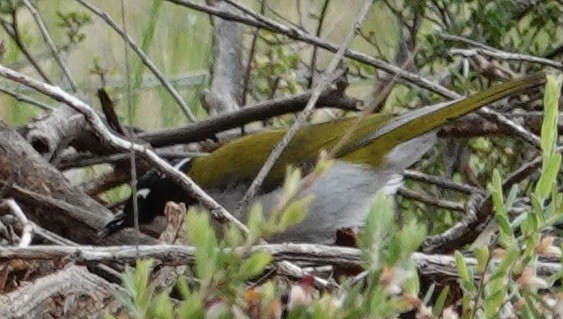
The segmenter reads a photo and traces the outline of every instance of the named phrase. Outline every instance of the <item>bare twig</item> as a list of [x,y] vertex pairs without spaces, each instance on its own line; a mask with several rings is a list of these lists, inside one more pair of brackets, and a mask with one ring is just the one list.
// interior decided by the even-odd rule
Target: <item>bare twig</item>
[[[500,124],[484,118],[481,116],[471,114],[460,119],[447,124],[441,128],[438,134],[439,137],[454,138],[465,138],[479,136],[502,136],[512,134],[512,129]],[[520,123],[529,130],[537,134],[540,132],[542,122],[544,116],[542,112],[533,111],[529,112],[501,113],[515,123]],[[563,134],[563,115],[561,115],[558,130],[559,134]]]
[[488,49],[482,48],[464,49],[454,48],[449,51],[450,54],[455,55],[460,55],[464,57],[473,57],[478,55],[482,55],[490,57],[501,60],[512,61],[526,62],[535,63],[555,68],[556,69],[563,70],[563,62],[558,62],[544,58],[525,54],[505,52],[497,49]]
[[[434,236],[427,237],[422,246],[423,251],[431,253],[448,251],[460,247],[473,241],[484,227],[491,216],[490,212],[492,201],[492,197],[489,193],[480,203],[475,203],[476,197],[472,196],[467,204],[468,214],[459,222],[441,234]],[[502,181],[502,187],[503,191],[508,191],[514,184],[518,183],[535,172],[541,165],[543,156],[539,156],[524,164]],[[563,153],[563,146],[559,146],[555,151],[559,153]]]
[[52,111],[53,109],[54,108],[42,102],[33,99],[22,94],[21,94],[0,86],[0,92],[2,92],[13,97],[14,98],[18,101],[30,104],[38,107],[46,111]]
[[57,63],[63,72],[69,83],[73,92],[78,92],[78,87],[71,75],[70,72],[63,61],[54,43],[51,38],[47,29],[39,13],[33,5],[29,0],[23,0],[23,3],[30,12],[37,25],[46,44],[51,51],[54,58]]
[[[128,120],[129,120],[129,129],[125,137],[131,142],[131,146],[129,150],[130,160],[130,180],[131,196],[133,209],[133,223],[135,230],[139,231],[139,208],[137,194],[137,167],[136,163],[137,161],[135,151],[133,147],[134,134],[132,124],[133,126],[133,117],[134,117],[132,101],[132,91],[129,62],[129,45],[124,45],[125,69],[126,89],[127,96],[126,96]],[[124,34],[127,34],[127,27],[125,14],[124,1],[122,0],[120,2],[121,20]],[[137,239],[136,243],[137,247],[139,243]],[[122,129],[122,134],[125,133]]]
[[[210,73],[206,70],[199,70],[197,71],[187,72],[180,75],[169,76],[168,80],[173,87],[180,87],[189,88],[198,87],[206,83]],[[158,87],[162,85],[154,74],[143,74],[140,85],[136,87],[136,91]],[[105,88],[121,88],[127,85],[125,78],[115,77],[107,77]]]
[[535,134],[526,129],[522,126],[512,121],[502,114],[493,110],[489,108],[485,107],[477,111],[479,115],[480,115],[488,119],[506,126],[510,128],[515,135],[527,142],[531,145],[539,149],[540,147],[540,138]]
[[451,180],[432,175],[424,174],[420,172],[412,170],[406,170],[402,173],[406,178],[420,182],[429,183],[434,184],[442,188],[449,189],[467,194],[477,193],[483,195],[486,193],[482,189],[471,186],[470,185],[457,183]]
[[14,11],[11,16],[12,16],[12,22],[11,24],[3,19],[0,20],[0,23],[8,35],[12,38],[16,45],[24,55],[26,59],[33,67],[42,79],[46,82],[50,84],[52,83],[48,76],[35,59],[27,49],[24,44],[21,38],[19,31],[18,21],[16,12]]
[[[213,137],[216,133],[241,126],[250,122],[262,120],[272,117],[289,113],[303,110],[312,95],[312,91],[307,91],[302,93],[283,98],[263,102],[243,108],[233,113],[223,114],[182,127],[166,129],[149,133],[138,134],[138,137],[156,147],[185,143],[194,142]],[[351,111],[357,111],[362,101],[338,94],[338,91],[330,88],[322,92],[316,106],[331,107],[335,107]]]
[[[508,176],[504,179],[502,183],[502,187],[503,191],[508,191],[513,185],[522,181],[526,178],[532,174],[541,166],[542,160],[542,155],[536,157],[530,161],[524,164],[514,171]],[[563,153],[563,146],[560,146],[555,149],[555,152],[559,153]],[[491,200],[491,195],[488,195],[485,201]]]
[[[250,75],[252,70],[253,62],[255,55],[256,48],[258,37],[259,30],[254,28],[253,32],[252,39],[250,46],[247,63],[245,71],[243,85],[242,100],[241,105],[244,106],[246,105],[247,97],[247,93],[249,89],[250,79]],[[266,0],[261,0],[260,7],[260,13],[264,15]]]
[[31,243],[33,236],[34,230],[32,225],[23,212],[21,208],[13,198],[7,198],[4,202],[10,209],[14,215],[19,219],[23,226],[22,234],[20,237],[20,241],[17,247],[28,247]]
[[64,313],[64,317],[81,318],[102,318],[104,314],[111,313],[117,316],[124,315],[125,311],[115,298],[116,294],[123,293],[123,289],[119,285],[110,283],[92,273],[85,267],[73,265],[69,266],[60,271],[37,279],[31,284],[23,285],[16,290],[0,295],[0,318],[42,318],[53,317],[53,312]]
[[404,187],[399,187],[398,194],[404,197],[408,198],[424,203],[441,208],[447,209],[458,212],[464,212],[464,205],[460,203],[444,200],[424,194],[418,193]]
[[442,233],[437,235],[426,237],[422,244],[422,251],[429,253],[443,253],[452,251],[461,247],[468,236],[469,233],[479,233],[486,224],[486,218],[480,218],[478,211],[480,203],[477,203],[479,196],[474,195],[466,202],[466,213],[462,220]]
[[[119,163],[129,159],[129,154],[116,154],[104,156],[93,156],[89,154],[80,153],[65,157],[64,157],[56,167],[63,170],[74,168],[106,163],[113,164]],[[169,160],[200,157],[207,156],[209,153],[191,152],[186,152],[162,150],[157,150],[154,151],[161,157]]]
[[[242,60],[242,54],[243,50],[242,41],[242,28],[240,24],[213,16],[210,16],[211,24],[213,29],[212,36],[212,51],[211,76],[208,88],[204,90],[201,98],[203,105],[211,115],[233,112],[240,108],[242,101],[244,74]],[[235,7],[224,1],[218,1],[206,0],[208,4],[234,13],[238,12]]]
[[[135,246],[106,246],[102,247],[82,246],[33,246],[25,248],[5,247],[0,247],[0,260],[16,258],[27,259],[62,259],[78,261],[117,261],[127,263],[133,261],[137,258]],[[324,265],[329,264],[345,266],[362,266],[363,260],[362,252],[358,248],[310,244],[301,244],[285,243],[279,244],[258,245],[251,247],[250,252],[264,251],[272,255],[275,261],[304,261]],[[196,248],[190,246],[166,244],[162,245],[138,245],[139,258],[154,258],[167,265],[183,265],[194,262]],[[434,275],[439,274],[455,278],[458,274],[454,256],[437,254],[431,255],[415,252],[411,257],[423,275]],[[548,276],[558,272],[563,268],[559,262],[538,262],[538,275]],[[226,252],[248,252],[248,247],[226,248]],[[469,266],[477,265],[476,259],[465,256],[465,260]]]
[[465,43],[475,47],[487,50],[496,50],[495,48],[467,38],[455,35],[453,35],[445,33],[437,33],[437,37],[438,37],[445,40],[453,41],[457,41]]
[[[318,47],[314,45],[311,58],[310,73],[307,87],[310,89],[313,85],[316,72],[317,53]],[[325,0],[322,6],[318,23],[315,34],[315,36],[320,38],[322,30],[324,20],[327,14],[327,10],[330,2],[330,0]]]

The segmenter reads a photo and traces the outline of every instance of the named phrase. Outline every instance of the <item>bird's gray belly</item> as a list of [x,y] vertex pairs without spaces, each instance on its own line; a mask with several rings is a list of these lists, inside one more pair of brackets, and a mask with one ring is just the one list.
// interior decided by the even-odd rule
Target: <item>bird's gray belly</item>
[[[391,183],[395,186],[399,186],[401,177],[395,170],[384,170],[376,171],[363,165],[346,163],[337,161],[314,181],[300,191],[296,197],[297,200],[313,194],[312,200],[309,205],[306,215],[301,223],[291,226],[282,233],[266,238],[272,242],[309,242],[330,244],[334,242],[337,229],[348,227],[355,228],[363,225],[372,203],[377,190]],[[247,187],[240,187],[236,189],[229,189],[229,196],[222,192],[209,191],[211,195],[229,211],[233,212]],[[269,213],[278,203],[282,190],[277,190],[258,196],[256,200],[261,203],[265,214]],[[239,216],[245,222],[246,216]],[[387,191],[394,193],[394,188]]]

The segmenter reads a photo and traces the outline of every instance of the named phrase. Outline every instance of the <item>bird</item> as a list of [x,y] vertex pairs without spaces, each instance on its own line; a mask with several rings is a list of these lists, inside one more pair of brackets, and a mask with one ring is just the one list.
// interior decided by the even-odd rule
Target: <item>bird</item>
[[[402,172],[418,161],[436,142],[438,128],[450,121],[486,105],[544,83],[546,75],[541,72],[535,74],[494,86],[474,95],[454,101],[423,107],[397,116],[386,114],[373,114],[358,118],[347,118],[301,127],[277,161],[262,185],[255,201],[261,204],[265,215],[275,208],[283,191],[282,186],[286,168],[290,165],[310,172],[322,150],[331,151],[348,131],[354,130],[333,154],[332,164],[311,182],[302,183],[296,199],[312,196],[302,221],[266,239],[271,242],[303,242],[333,244],[338,229],[362,227],[376,193],[381,189],[392,196],[401,184]],[[250,184],[261,168],[274,147],[288,130],[282,129],[271,129],[240,137],[224,144],[207,156],[182,161],[176,166],[229,211],[234,211]],[[148,223],[163,213],[165,204],[169,201],[197,205],[197,201],[179,185],[163,176],[152,173],[144,176],[138,182],[138,216],[140,224]],[[125,206],[120,227],[133,225],[133,201],[130,197]],[[244,213],[238,217],[244,221],[246,217]]]

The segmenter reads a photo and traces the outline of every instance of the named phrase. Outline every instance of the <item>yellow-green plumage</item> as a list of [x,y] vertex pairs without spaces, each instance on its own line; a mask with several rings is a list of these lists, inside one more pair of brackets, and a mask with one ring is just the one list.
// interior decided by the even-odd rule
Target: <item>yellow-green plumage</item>
[[[399,116],[375,114],[367,116],[359,121],[355,118],[346,119],[302,127],[297,133],[279,159],[265,181],[265,185],[275,185],[281,182],[287,165],[297,165],[314,162],[321,150],[331,151],[345,133],[353,126],[354,132],[335,157],[349,162],[365,164],[377,168],[384,164],[386,154],[396,146],[441,126],[451,119],[455,119],[485,105],[512,94],[543,83],[545,75],[541,72],[522,79],[504,83],[454,103],[427,107]],[[208,189],[242,181],[247,181],[254,178],[274,147],[282,138],[287,130],[272,130],[247,136],[231,141],[213,152],[210,156],[194,159],[188,173],[191,178],[202,187]]]
[[[288,130],[278,129],[249,135],[232,141],[221,147],[206,157],[197,158],[193,160],[188,175],[197,183],[204,188],[211,188],[237,181],[251,180],[258,172],[274,147]],[[285,167],[290,164],[297,165],[316,161],[321,150],[331,150],[351,125],[356,122],[355,117],[303,127],[299,130],[279,159],[266,179],[265,184],[275,184],[281,182],[285,172]],[[361,121],[347,145],[352,145],[386,123],[393,116],[376,114],[367,117]],[[381,163],[382,158],[373,157],[370,164],[376,167]],[[244,150],[254,150],[248,153]]]

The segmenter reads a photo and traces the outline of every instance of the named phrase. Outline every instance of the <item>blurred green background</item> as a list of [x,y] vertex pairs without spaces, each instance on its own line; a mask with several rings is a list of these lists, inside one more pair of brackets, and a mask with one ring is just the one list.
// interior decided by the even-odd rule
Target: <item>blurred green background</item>
[[[135,42],[142,47],[156,65],[175,85],[195,114],[200,118],[206,116],[199,99],[201,91],[207,86],[211,53],[211,29],[209,16],[200,12],[161,1],[144,0],[134,1],[125,1],[126,29]],[[69,43],[69,28],[61,27],[64,15],[75,13],[89,16],[90,21],[77,30],[84,37],[80,42],[70,44],[63,56],[73,76],[88,102],[94,106],[100,107],[95,92],[102,84],[101,77],[93,71],[103,71],[110,95],[118,105],[118,112],[124,121],[127,115],[125,99],[125,53],[122,38],[103,21],[76,2],[67,0],[48,0],[35,3],[55,42],[59,48]],[[142,128],[150,130],[188,123],[183,114],[167,92],[163,90],[133,52],[129,51],[134,123]],[[68,87],[58,67],[53,61],[30,14],[24,7],[17,11],[17,18],[25,45],[53,81],[64,88]],[[321,36],[338,44],[349,30],[359,9],[361,1],[332,1],[327,10]],[[312,32],[316,30],[319,15],[324,1],[266,1],[267,12],[276,12],[292,23],[300,22]],[[383,5],[375,5],[363,27],[372,30],[384,30],[375,37],[384,55],[391,58],[394,53],[397,34],[394,18]],[[40,112],[36,107],[21,103],[3,94],[0,98],[0,117],[14,125],[23,125]],[[3,64],[22,72],[38,77],[15,44],[2,29],[2,40],[5,46]],[[121,25],[122,17],[119,1],[100,0],[89,2],[107,13],[116,22]],[[284,54],[296,57],[304,62],[310,61],[312,46],[296,42]],[[363,99],[369,92],[372,80],[366,79],[354,82],[347,93]],[[368,54],[378,54],[375,48],[358,36],[352,47]],[[30,91],[2,81],[3,85],[53,105],[52,101],[46,100]],[[322,50],[318,50],[318,66],[321,70],[325,67],[332,55]],[[251,28],[244,28],[245,45],[249,45],[253,35]],[[260,3],[246,0],[246,4],[259,11]],[[264,43],[259,43],[259,48],[268,46]],[[250,96],[248,104],[254,102]],[[281,91],[277,95],[286,95]],[[7,14],[4,19],[11,19]],[[286,72],[294,72],[288,68]]]

